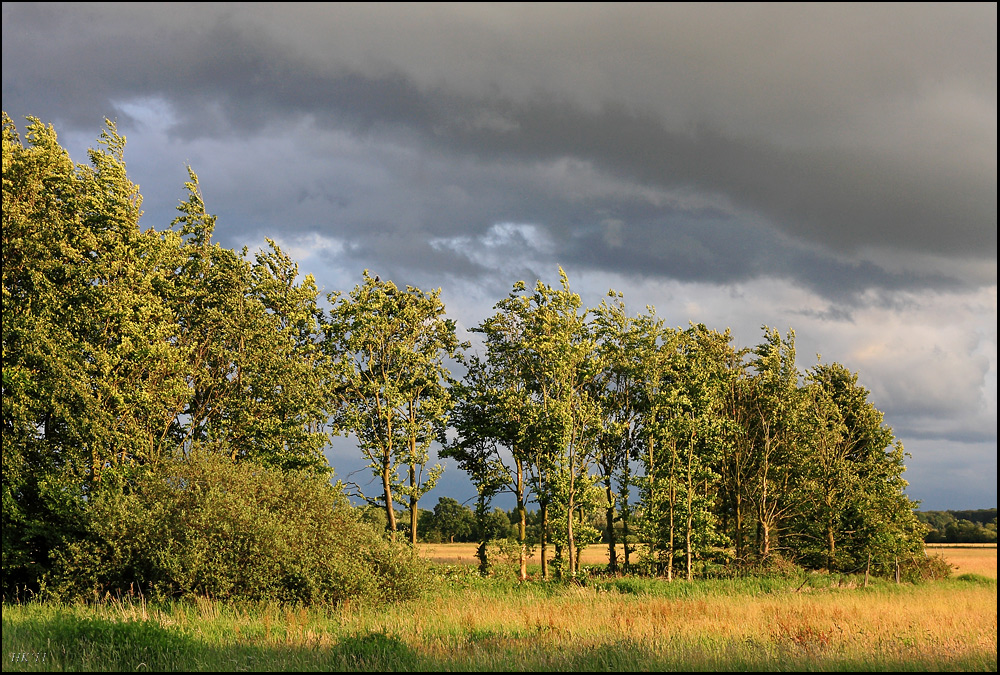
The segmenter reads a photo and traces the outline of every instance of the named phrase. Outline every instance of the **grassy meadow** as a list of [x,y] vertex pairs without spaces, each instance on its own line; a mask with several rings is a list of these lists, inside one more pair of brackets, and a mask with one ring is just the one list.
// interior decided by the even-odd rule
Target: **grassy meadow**
[[[329,671],[674,670],[871,671],[902,670],[996,671],[997,665],[997,547],[940,548],[956,570],[951,579],[916,586],[879,581],[863,588],[863,578],[814,574],[788,579],[699,581],[691,584],[639,578],[587,578],[581,583],[518,583],[506,572],[485,581],[475,573],[474,545],[423,545],[420,552],[432,562],[435,570],[423,599],[386,606],[295,607],[275,604],[235,605],[208,600],[151,605],[138,598],[115,599],[88,606],[32,602],[3,605],[3,672],[75,670],[324,670]],[[594,546],[584,556],[584,565],[602,563],[603,550]]]

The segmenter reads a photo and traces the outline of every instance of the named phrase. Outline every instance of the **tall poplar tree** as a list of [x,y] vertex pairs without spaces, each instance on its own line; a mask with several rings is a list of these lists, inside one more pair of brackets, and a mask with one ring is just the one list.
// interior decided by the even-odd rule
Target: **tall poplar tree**
[[794,491],[804,459],[803,399],[799,389],[800,374],[795,359],[795,334],[791,329],[783,339],[778,330],[763,326],[765,341],[755,347],[750,365],[753,371],[751,396],[744,402],[752,408],[746,418],[750,426],[752,476],[749,495],[757,521],[757,551],[760,558],[765,560],[771,555],[784,520],[796,508]]
[[647,307],[647,314],[631,317],[626,312],[622,294],[610,290],[608,296],[594,312],[593,327],[602,368],[594,383],[594,397],[600,404],[601,422],[597,438],[595,461],[604,492],[605,506],[605,537],[608,548],[609,572],[618,572],[616,521],[622,520],[625,537],[624,564],[629,567],[630,549],[629,541],[631,506],[629,500],[629,491],[633,481],[631,461],[639,458],[642,452],[643,421],[649,406],[644,379],[656,358],[664,322],[657,318],[653,307]]
[[[398,288],[391,282],[371,277],[365,269],[363,279],[346,298],[335,292],[328,297],[333,305],[324,328],[324,349],[334,362],[330,393],[333,429],[340,434],[356,434],[361,452],[379,483],[389,531],[395,533],[397,525],[393,502],[406,496],[410,510],[411,542],[415,542],[418,499],[434,486],[443,469],[433,466],[425,477],[421,473],[428,461],[428,449],[432,441],[442,436],[452,403],[449,391],[450,373],[446,361],[457,357],[463,347],[456,335],[455,321],[446,319],[440,289],[426,293],[415,287]],[[399,467],[406,467],[408,483],[398,477]]]
[[181,260],[171,291],[179,329],[175,345],[187,362],[186,372],[189,395],[184,406],[175,410],[177,426],[183,431],[182,446],[188,451],[195,445],[206,445],[229,455],[233,460],[250,459],[285,469],[327,470],[327,463],[321,450],[328,440],[322,429],[326,414],[325,386],[330,367],[318,344],[321,313],[317,304],[318,290],[311,275],[298,279],[298,265],[271,240],[267,240],[268,247],[249,259],[247,249],[237,253],[212,241],[216,218],[206,212],[197,176],[189,167],[188,196],[178,207],[180,214],[173,222],[183,240],[179,249]]
[[798,558],[809,566],[841,571],[859,571],[873,564],[890,570],[898,562],[920,554],[920,529],[912,512],[916,506],[903,492],[907,484],[902,475],[905,470],[903,448],[883,420],[883,415],[868,399],[869,392],[858,384],[858,375],[838,363],[826,364],[819,363],[807,371],[805,390],[811,428],[810,457],[802,472],[800,511],[791,526]]
[[502,491],[514,495],[517,518],[517,538],[519,546],[519,580],[527,580],[527,504],[530,497],[527,466],[532,457],[529,446],[531,417],[525,381],[521,375],[517,347],[518,325],[507,322],[508,316],[499,313],[473,330],[484,335],[486,356],[472,355],[466,362],[466,373],[461,383],[452,389],[456,402],[450,423],[456,432],[455,437],[443,448],[442,455],[455,459],[477,487],[478,503],[488,507],[494,497]]

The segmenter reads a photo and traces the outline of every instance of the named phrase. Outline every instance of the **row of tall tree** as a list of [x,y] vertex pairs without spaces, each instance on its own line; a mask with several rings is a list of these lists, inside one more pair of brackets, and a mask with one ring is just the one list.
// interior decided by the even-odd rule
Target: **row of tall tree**
[[[688,578],[722,545],[731,545],[738,563],[766,561],[779,552],[811,566],[845,570],[914,553],[921,534],[903,491],[903,451],[853,373],[838,364],[819,364],[803,372],[796,366],[794,336],[765,327],[762,343],[751,349],[736,349],[730,335],[699,326],[668,328],[652,309],[631,317],[622,296],[612,291],[598,309],[585,309],[561,269],[559,286],[517,284],[474,331],[483,342],[477,354],[461,341],[439,295],[368,275],[348,294],[331,293],[327,312],[319,306],[317,285],[273,241],[253,255],[224,248],[212,240],[216,219],[207,213],[193,170],[176,220],[166,229],[140,229],[141,195],[124,170],[124,141],[110,121],[87,165],[73,163],[50,127],[30,118],[24,143],[6,113],[3,118],[3,564],[5,579],[35,579],[53,552],[70,539],[90,496],[103,489],[126,490],[134,467],[152,467],[198,450],[289,470],[329,471],[323,450],[331,434],[352,435],[380,488],[366,499],[384,509],[388,531],[397,531],[394,503],[409,509],[411,541],[416,542],[419,499],[433,488],[443,469],[429,461],[434,441],[468,473],[478,489],[477,515],[486,522],[495,495],[506,490],[516,497],[522,578],[526,576],[529,504],[540,511],[543,576],[553,545],[559,573],[575,574],[580,545],[596,537],[579,515],[586,509],[604,508],[611,570],[633,563],[627,546],[623,562],[616,557],[615,524],[645,543],[646,557],[671,578],[679,571]],[[459,380],[449,370],[457,363],[465,373]]]
[[[576,573],[584,508],[603,508],[610,570],[618,570],[615,519],[644,543],[645,558],[668,576],[694,577],[698,561],[705,563],[722,546],[731,546],[738,564],[757,564],[779,553],[811,567],[852,570],[892,566],[901,558],[920,554],[921,529],[903,492],[904,452],[853,372],[838,364],[819,363],[803,372],[797,367],[794,336],[764,326],[762,343],[750,349],[736,349],[729,331],[721,333],[699,324],[684,329],[667,327],[652,308],[630,317],[621,295],[612,291],[598,309],[585,311],[563,272],[559,286],[518,284],[495,308],[496,313],[474,329],[483,336],[484,352],[468,358],[468,372],[456,390],[452,425],[458,435],[445,448],[475,480],[484,507],[501,490],[516,498],[522,547],[521,577],[526,576],[526,508],[530,501],[539,506],[544,534],[540,541],[544,576],[549,542],[556,544],[561,573]],[[623,565],[630,566],[630,547],[626,545]]]

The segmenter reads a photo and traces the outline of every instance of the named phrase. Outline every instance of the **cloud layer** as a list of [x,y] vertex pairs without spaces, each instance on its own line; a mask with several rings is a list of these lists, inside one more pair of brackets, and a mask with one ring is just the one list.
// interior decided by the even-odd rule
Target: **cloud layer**
[[[226,244],[256,246],[268,235],[301,254],[302,265],[332,291],[351,287],[365,267],[403,283],[442,287],[450,309],[467,327],[479,322],[516,279],[552,278],[561,264],[592,305],[612,285],[637,309],[650,302],[679,326],[693,320],[733,330],[743,346],[758,341],[760,324],[796,327],[806,367],[815,351],[857,370],[898,435],[930,452],[996,468],[996,5],[573,5],[69,5],[3,4],[3,106],[15,119],[31,113],[54,123],[79,162],[105,116],[116,117],[127,136],[131,176],[144,188],[147,225],[169,223],[189,162],[201,176],[210,208],[220,215],[218,233]],[[975,498],[992,502],[996,501],[995,478]],[[932,492],[962,498],[959,483]]]

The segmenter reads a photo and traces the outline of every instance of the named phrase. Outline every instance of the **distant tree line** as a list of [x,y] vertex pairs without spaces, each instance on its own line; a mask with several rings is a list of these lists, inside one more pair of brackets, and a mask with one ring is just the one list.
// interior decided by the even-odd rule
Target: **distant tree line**
[[[327,312],[319,306],[317,286],[273,240],[257,253],[229,250],[213,241],[215,217],[208,214],[193,170],[175,219],[166,229],[140,229],[141,194],[125,173],[124,140],[110,121],[87,165],[73,163],[50,127],[30,117],[23,142],[8,115],[3,114],[3,589],[66,589],[64,595],[140,582],[166,595],[203,592],[252,597],[260,587],[288,598],[339,598],[337,588],[372,588],[382,579],[394,588],[414,588],[395,537],[402,530],[411,544],[421,535],[420,502],[442,475],[428,452],[435,442],[468,473],[477,489],[472,521],[453,503],[439,499],[428,529],[446,539],[476,536],[484,572],[489,569],[487,544],[514,535],[522,580],[530,547],[539,547],[543,577],[576,575],[583,546],[606,542],[611,573],[644,569],[673,578],[764,569],[785,560],[810,568],[885,573],[923,564],[923,530],[904,491],[904,451],[854,373],[837,363],[797,367],[794,335],[765,326],[758,346],[737,349],[730,334],[699,325],[668,328],[651,307],[632,317],[614,290],[598,308],[585,309],[561,268],[559,285],[517,283],[473,331],[483,344],[476,354],[460,339],[439,295],[365,273],[353,291],[329,293]],[[315,488],[302,512],[285,500],[251,498],[265,490],[294,496],[293,482],[329,484],[331,470],[322,451],[334,433],[353,438],[377,486],[371,494],[355,483]],[[255,547],[248,524],[257,518],[291,528],[264,578],[244,573],[254,554],[222,559],[211,551],[231,545],[225,534]],[[330,568],[347,544],[373,561],[365,569]],[[391,543],[357,548],[374,522]],[[513,522],[492,504],[505,491],[517,502]],[[344,536],[323,538],[325,549],[309,549],[310,535],[327,526]],[[161,522],[142,521],[125,504],[164,514]],[[340,495],[347,492],[368,506],[349,510]],[[209,591],[197,578],[218,578]]]
[[917,518],[930,529],[924,537],[926,543],[997,543],[997,508],[992,509],[931,511],[920,511],[916,513]]

